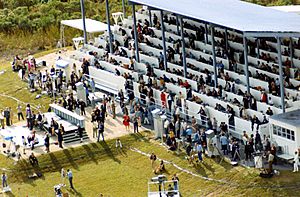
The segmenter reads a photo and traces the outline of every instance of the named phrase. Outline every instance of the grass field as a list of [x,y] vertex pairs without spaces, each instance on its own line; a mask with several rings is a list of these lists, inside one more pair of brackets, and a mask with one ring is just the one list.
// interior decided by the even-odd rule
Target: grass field
[[[73,196],[97,196],[101,193],[107,196],[147,196],[147,183],[154,175],[150,162],[148,157],[132,151],[128,148],[133,147],[147,153],[155,152],[159,158],[170,161],[177,165],[201,176],[221,180],[221,182],[215,181],[209,181],[191,175],[181,171],[169,164],[166,165],[166,171],[165,175],[170,178],[174,173],[178,174],[180,181],[180,189],[182,196],[297,196],[295,192],[299,192],[299,175],[288,172],[283,172],[280,176],[269,179],[261,179],[258,175],[258,171],[254,169],[248,169],[241,167],[233,167],[229,164],[225,162],[219,163],[219,159],[215,159],[205,158],[205,162],[195,167],[189,166],[182,153],[175,153],[166,151],[166,149],[157,143],[152,141],[150,133],[146,132],[141,135],[135,134],[129,135],[121,138],[122,142],[125,146],[122,152],[118,151],[114,148],[114,140],[86,145],[57,152],[43,155],[39,157],[39,168],[32,168],[26,161],[22,161],[15,165],[11,165],[11,161],[1,156],[1,167],[9,166],[12,171],[8,171],[10,184],[13,190],[13,195],[7,196],[54,196],[53,186],[60,183],[60,169],[63,167],[72,169],[74,176],[74,185],[76,190],[72,191],[68,188],[63,191],[69,193]],[[40,170],[45,175],[41,178],[36,180],[28,180],[27,175]]]
[[[24,104],[29,103],[36,107],[40,105],[40,111],[47,111],[48,107],[51,100],[48,96],[43,96],[39,99],[35,99],[37,95],[40,91],[34,93],[30,93],[28,89],[28,83],[20,80],[18,74],[12,71],[10,63],[4,60],[0,60],[0,71],[4,70],[6,72],[0,75],[0,111],[6,107],[11,107],[14,113],[13,114],[14,118],[14,122],[17,121],[17,117],[16,108],[19,102],[15,99],[21,100],[21,106],[22,104],[23,114],[26,107]],[[42,52],[34,56],[36,57],[40,57],[49,53],[54,52],[54,50],[49,50],[51,51]],[[2,96],[3,94],[9,96],[11,97]]]
[[[219,159],[212,159],[206,158],[204,163],[196,167],[188,165],[183,152],[174,153],[168,151],[156,142],[152,140],[152,135],[146,131],[141,135],[130,135],[120,138],[125,147],[123,152],[118,152],[114,147],[114,140],[107,141],[106,143],[95,143],[75,148],[65,149],[61,151],[43,155],[39,157],[40,164],[38,168],[32,168],[26,161],[22,160],[16,164],[12,160],[0,155],[0,168],[8,169],[8,181],[14,193],[5,196],[22,196],[50,197],[54,196],[54,191],[53,186],[60,183],[60,171],[62,167],[72,169],[74,176],[74,184],[76,191],[72,191],[64,188],[64,192],[68,192],[73,196],[95,197],[102,193],[106,196],[123,196],[138,197],[147,195],[147,183],[154,175],[150,163],[149,158],[138,153],[131,151],[129,147],[136,148],[147,153],[155,152],[158,157],[169,161],[200,176],[215,179],[218,181],[211,181],[182,172],[170,164],[166,165],[167,172],[165,174],[170,178],[174,173],[178,174],[180,181],[180,190],[183,196],[299,196],[300,188],[300,176],[287,171],[283,172],[278,176],[271,179],[261,179],[258,175],[259,172],[255,169],[248,169],[241,167],[237,167],[233,168],[230,164],[223,162],[219,165]],[[32,94],[27,89],[27,83],[23,82],[18,78],[17,74],[12,72],[9,63],[1,63],[1,70],[7,70],[4,74],[0,75],[0,94],[5,94],[16,98],[26,103],[31,103],[42,106],[42,110],[46,110],[50,102],[49,98],[45,96],[40,99],[35,100],[36,93]],[[15,109],[17,105],[16,101],[12,99],[0,96],[0,109],[9,106]],[[41,171],[45,176],[36,180],[32,180],[27,178],[31,173]],[[44,53],[38,55],[44,55]]]

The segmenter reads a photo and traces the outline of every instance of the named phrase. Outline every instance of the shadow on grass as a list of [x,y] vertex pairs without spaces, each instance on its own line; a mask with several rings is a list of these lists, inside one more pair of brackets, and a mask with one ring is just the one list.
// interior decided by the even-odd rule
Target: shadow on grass
[[53,165],[52,166],[57,170],[55,171],[59,171],[63,168],[62,167],[60,163],[57,159],[54,153],[48,153],[49,156],[51,160]]
[[135,137],[133,138],[137,141],[149,142],[149,139],[145,137],[145,136],[138,132],[139,133],[134,133],[130,134],[131,137]]
[[68,149],[64,149],[63,152],[66,156],[69,162],[74,169],[78,170],[79,168],[77,164],[75,162],[73,157]]
[[5,193],[5,195],[2,196],[9,197],[14,197],[17,196],[12,193],[12,192],[7,192],[9,193]]
[[211,172],[212,172],[213,175],[215,173],[215,169],[211,167],[213,166],[205,162],[204,162],[202,163],[205,168]]
[[74,196],[82,197],[83,195],[78,191],[74,188],[75,189],[69,189],[71,188],[67,189],[68,193],[71,193],[73,197]]
[[231,170],[233,167],[232,165],[225,160],[225,158],[222,159],[220,156],[218,156],[212,159],[212,160],[217,164],[221,166],[227,171]]
[[[96,164],[98,164],[98,162],[96,158],[95,159],[96,153],[95,155],[94,151],[92,151],[89,145],[83,145],[82,147],[85,149],[86,153],[91,160]],[[91,145],[94,146],[94,143]]]
[[205,166],[202,162],[202,164],[197,163],[194,167],[197,173],[204,177],[208,177],[208,175],[207,175],[204,167],[200,165],[204,165]]
[[111,150],[111,149],[105,141],[100,141],[99,143],[104,149],[107,155],[108,156],[116,162],[120,164],[121,162],[120,160],[116,158]]

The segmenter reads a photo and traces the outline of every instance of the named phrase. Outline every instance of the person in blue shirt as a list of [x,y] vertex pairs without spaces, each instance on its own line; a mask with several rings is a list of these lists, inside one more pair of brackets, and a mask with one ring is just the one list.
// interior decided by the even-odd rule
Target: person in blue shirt
[[69,168],[67,171],[67,176],[70,184],[70,188],[73,189],[74,189],[73,182],[73,174],[71,170]]
[[228,153],[228,140],[224,133],[223,132],[220,138],[221,148],[223,152],[224,155],[227,155]]
[[201,144],[200,143],[196,143],[195,146],[196,151],[198,155],[199,162],[203,162],[202,154],[203,150],[203,148]]

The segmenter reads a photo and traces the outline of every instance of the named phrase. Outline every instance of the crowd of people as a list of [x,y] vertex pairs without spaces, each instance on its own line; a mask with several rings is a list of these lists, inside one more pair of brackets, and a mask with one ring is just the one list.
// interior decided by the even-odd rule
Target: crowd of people
[[[138,83],[139,99],[134,93],[133,85],[134,77],[127,73],[122,74],[116,67],[115,74],[126,78],[125,91],[120,90],[117,97],[123,119],[123,124],[127,132],[131,131],[130,123],[133,125],[133,133],[139,133],[140,126],[154,123],[151,111],[161,103],[162,112],[168,117],[163,126],[163,135],[164,141],[170,151],[185,150],[188,162],[193,165],[194,161],[198,164],[203,163],[209,147],[216,147],[221,150],[217,153],[222,156],[228,156],[233,161],[243,160],[254,160],[254,153],[262,153],[267,158],[269,173],[273,171],[273,165],[278,161],[276,145],[272,144],[269,136],[261,136],[259,132],[259,126],[268,122],[268,116],[272,116],[274,113],[270,106],[264,113],[264,117],[261,121],[256,115],[250,116],[246,113],[246,109],[258,110],[257,101],[273,106],[274,104],[268,93],[276,96],[280,95],[279,80],[257,71],[255,74],[250,72],[250,76],[268,82],[269,86],[268,90],[259,89],[262,97],[256,98],[249,92],[234,87],[240,82],[229,76],[222,61],[218,61],[217,65],[218,69],[218,77],[226,81],[225,86],[219,85],[214,87],[213,73],[206,69],[201,69],[191,63],[187,63],[187,67],[203,74],[199,75],[188,72],[186,78],[197,82],[197,92],[227,102],[227,107],[217,103],[213,109],[227,113],[229,126],[223,122],[218,122],[216,118],[210,116],[206,109],[207,104],[200,97],[195,95],[189,82],[180,78],[174,79],[167,76],[157,77],[151,65],[147,63],[145,76],[139,76]],[[128,48],[131,54],[127,54],[118,41],[114,42],[113,51],[110,52],[123,57],[130,57],[130,64],[125,64],[116,60],[107,53],[100,58],[96,52],[90,53],[96,57],[93,63],[84,58],[80,70],[74,64],[68,81],[65,77],[62,70],[51,67],[50,71],[46,70],[42,73],[37,67],[34,57],[24,60],[16,56],[13,63],[13,70],[20,70],[22,79],[26,78],[26,69],[28,73],[28,82],[30,89],[39,88],[54,97],[61,96],[55,102],[68,110],[83,116],[86,116],[86,107],[92,106],[91,120],[93,127],[93,136],[99,143],[101,138],[105,142],[105,122],[109,113],[113,119],[117,118],[117,103],[114,97],[104,96],[100,103],[96,103],[94,98],[90,99],[89,94],[96,92],[96,84],[93,78],[89,78],[89,67],[94,66],[100,69],[104,69],[97,59],[103,60],[130,70],[135,70],[135,49],[130,41],[134,36],[133,28],[129,37],[124,29],[117,30],[124,36],[124,47]],[[35,113],[28,103],[23,116],[22,107],[19,103],[17,110],[18,121],[26,119],[27,127],[32,131],[29,137],[22,136],[22,142],[25,147],[29,144],[32,150],[38,142],[35,127],[45,129],[44,124],[50,125],[44,134],[45,151],[50,153],[50,137],[56,135],[59,148],[63,148],[63,136],[65,132],[63,125],[58,123],[53,119],[48,123],[44,115],[39,112]],[[161,52],[158,58],[158,68],[164,70],[164,58],[169,62],[183,65],[182,54],[180,49],[182,42],[168,37],[168,41],[173,43],[173,47],[168,46],[166,58]],[[244,59],[236,60],[234,56],[235,49],[231,48],[226,49],[224,34],[216,31],[216,35],[222,38],[217,44],[218,48],[216,52],[217,56],[229,60],[229,70],[241,73],[238,68],[237,63],[243,63]],[[241,141],[230,134],[229,127],[235,126],[234,117],[236,116],[251,121],[253,134],[249,135],[244,131]],[[162,46],[153,44],[147,37],[157,37],[150,27],[149,20],[137,24],[138,41],[161,50]],[[205,41],[205,30],[202,26],[198,27],[192,25],[184,21],[184,28],[194,28],[195,34],[190,34],[184,31],[184,35],[189,38],[186,48],[197,49],[195,41]],[[13,111],[10,107],[1,111],[0,118],[2,128],[13,124]],[[160,174],[166,171],[165,165],[163,160],[156,164],[157,157],[153,152],[150,157],[152,169],[155,174]],[[290,60],[286,59],[284,63],[285,71],[284,84],[286,88],[297,89],[290,81],[290,70],[292,66]],[[86,95],[87,101],[76,99],[72,92],[76,90],[77,82],[82,82]],[[276,74],[280,73],[274,65],[258,62],[253,67]],[[186,101],[191,101],[202,105],[196,116],[190,116]],[[187,90],[185,95],[181,92],[175,94],[168,90],[167,86],[169,82]],[[213,58],[207,59],[201,56],[195,57],[193,53],[187,53],[187,57],[195,59],[206,64],[213,65]],[[62,171],[62,177],[68,177],[70,187],[74,190],[72,170],[68,170],[66,174]],[[183,69],[167,68],[167,72],[180,76],[184,74]],[[261,53],[260,59],[270,62],[276,63],[275,59],[268,54]],[[294,172],[298,172],[299,158],[299,151],[297,150],[294,157]],[[32,153],[29,157],[29,162],[34,166],[39,165],[36,156]],[[79,138],[83,142],[83,129],[78,123],[76,133]],[[164,15],[164,23],[176,24],[176,19]],[[153,24],[157,29],[161,29],[161,23],[154,13]],[[160,101],[154,98],[154,89],[161,90]],[[227,93],[233,93],[242,97],[242,101],[236,98],[229,99]],[[300,96],[290,96],[289,93],[285,93],[286,98],[294,101],[298,100]],[[206,133],[207,130],[214,130],[214,139],[209,138]],[[121,140],[116,139],[116,148],[122,148]],[[229,35],[230,39],[240,43],[240,38]],[[236,113],[231,105],[239,106],[239,113]],[[6,178],[2,174],[2,182],[4,188]],[[179,181],[176,173],[171,179]],[[265,43],[262,39],[261,44],[262,48],[266,48]],[[176,53],[180,56],[179,60],[175,58]],[[289,51],[284,51],[284,55],[289,55]],[[105,51],[109,52],[108,44]],[[177,186],[174,181],[174,190]],[[24,147],[23,153],[26,154]]]

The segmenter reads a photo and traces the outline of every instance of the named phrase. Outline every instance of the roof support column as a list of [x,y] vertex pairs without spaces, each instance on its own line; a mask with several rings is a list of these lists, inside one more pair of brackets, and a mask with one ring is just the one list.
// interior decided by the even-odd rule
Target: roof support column
[[85,15],[85,11],[84,0],[80,0],[81,10],[82,19],[83,25],[84,39],[84,44],[87,44],[87,34],[86,30]]
[[132,10],[133,22],[133,27],[132,27],[134,31],[134,38],[135,44],[136,60],[138,62],[140,62],[139,54],[138,39],[137,29],[136,22],[136,16],[135,9],[135,5],[133,2],[132,6]]
[[[181,25],[182,18],[180,18],[180,24],[179,22],[179,18],[177,14],[176,17],[176,21],[177,31],[177,35],[180,35],[179,24],[181,27],[182,29],[183,27],[182,23]],[[181,30],[181,32],[182,32],[182,31]]]
[[293,39],[294,38],[290,37],[290,47],[289,45],[290,49],[290,55],[291,67],[293,67],[294,66],[293,61],[293,54],[294,50],[293,45]]
[[284,114],[285,112],[285,103],[284,86],[283,75],[282,62],[281,45],[281,41],[280,37],[277,37],[277,49],[278,57],[279,73],[280,90],[281,102],[281,104],[283,112]]
[[225,47],[227,58],[228,60],[229,58],[228,57],[229,51],[228,38],[228,32],[226,27],[225,29]]
[[112,36],[110,22],[109,6],[108,0],[105,0],[106,10],[106,16],[108,28],[109,40],[109,49],[110,51],[108,52],[113,53],[113,45]]
[[125,19],[126,15],[125,2],[125,0],[122,0],[122,4],[123,16]]
[[248,52],[247,39],[244,35],[243,37],[244,53],[244,62],[245,66],[244,68],[244,72],[246,76],[246,82],[247,88],[247,92],[250,93],[250,86],[249,77],[248,62]]
[[256,39],[256,43],[257,47],[256,45],[257,49],[257,59],[259,59],[260,55],[260,38],[258,38]]
[[[218,82],[218,76],[217,69],[216,60],[215,45],[214,32],[214,28],[215,27],[211,26],[211,33],[212,43],[211,41],[212,45],[212,53],[213,59],[214,75],[214,87],[217,88]],[[207,32],[208,34],[208,31]]]
[[[182,48],[182,58],[184,59],[182,59],[184,71],[184,77],[187,78],[187,72],[186,57],[185,45],[184,34],[184,30],[183,19],[184,18],[180,17],[180,26],[181,32]],[[175,18],[178,18],[178,16],[176,15],[177,17]]]
[[152,15],[150,7],[148,7],[149,15],[149,24],[151,28],[152,26]]
[[160,13],[161,17],[161,27],[162,35],[163,47],[164,63],[165,70],[167,70],[167,57],[166,52],[167,48],[166,50],[165,34],[165,29],[163,19],[163,12],[161,9]]
[[208,27],[206,23],[205,26],[205,44],[208,44]]

